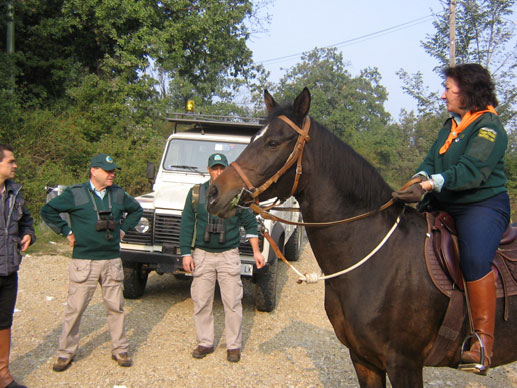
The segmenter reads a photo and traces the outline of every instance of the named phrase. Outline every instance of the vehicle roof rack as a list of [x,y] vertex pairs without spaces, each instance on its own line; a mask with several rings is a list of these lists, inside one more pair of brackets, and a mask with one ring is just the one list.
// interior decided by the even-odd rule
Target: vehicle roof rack
[[263,126],[264,120],[260,118],[252,117],[230,116],[199,114],[185,113],[171,113],[164,119],[175,124],[175,133],[177,124],[192,125],[196,128],[207,130],[213,129],[215,130],[224,128],[228,129],[232,128],[241,130],[245,128],[255,132]]

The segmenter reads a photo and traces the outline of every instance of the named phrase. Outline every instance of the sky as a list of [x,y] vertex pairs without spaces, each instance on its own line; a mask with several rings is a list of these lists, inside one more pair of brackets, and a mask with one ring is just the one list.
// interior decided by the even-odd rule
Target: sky
[[254,62],[262,64],[271,74],[270,80],[277,83],[287,70],[300,61],[299,54],[319,48],[335,45],[342,54],[344,61],[349,64],[347,70],[356,77],[362,69],[369,67],[377,67],[382,77],[381,84],[386,87],[389,94],[385,107],[397,120],[401,109],[416,109],[416,101],[402,91],[402,82],[395,73],[401,68],[412,74],[420,71],[427,86],[433,91],[441,92],[443,79],[432,70],[439,63],[424,51],[420,43],[426,39],[426,34],[432,35],[435,31],[433,25],[434,13],[441,13],[443,8],[441,0],[367,0],[363,1],[337,0],[273,0],[267,10],[271,17],[271,23],[265,28],[269,31],[253,35],[247,44],[253,52]]

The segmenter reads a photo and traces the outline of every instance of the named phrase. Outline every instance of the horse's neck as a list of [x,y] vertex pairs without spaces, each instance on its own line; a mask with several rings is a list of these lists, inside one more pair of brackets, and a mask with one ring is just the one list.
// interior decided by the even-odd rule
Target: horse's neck
[[310,166],[306,166],[305,171],[310,171],[305,177],[302,193],[298,196],[300,204],[310,219],[318,222],[329,221],[329,217],[334,220],[336,216],[343,218],[376,209],[388,201],[391,197],[391,189],[372,165],[350,147],[344,144],[325,128],[318,125],[311,135],[313,140],[306,146],[307,159]]
[[[391,190],[373,167],[348,146],[336,146],[329,143],[338,140],[328,134],[321,136],[315,133],[312,137],[315,143],[307,147],[307,160],[312,162],[310,173],[306,175],[302,191],[297,197],[305,222],[321,222],[336,221],[379,209],[379,207],[391,199]],[[389,230],[396,218],[396,209],[389,209],[381,214],[375,215],[361,220],[330,227],[318,228],[307,227],[307,233],[317,260],[320,266],[325,272],[338,270],[367,254],[373,236],[379,236],[379,242]],[[327,256],[332,252],[336,255],[332,260]],[[316,154],[316,150],[326,150]]]

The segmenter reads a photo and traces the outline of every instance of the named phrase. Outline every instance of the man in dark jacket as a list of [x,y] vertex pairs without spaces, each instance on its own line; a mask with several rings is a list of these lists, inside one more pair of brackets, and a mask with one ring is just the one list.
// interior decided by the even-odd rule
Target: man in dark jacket
[[197,205],[193,205],[194,187],[189,191],[183,212],[180,230],[180,248],[185,271],[192,272],[193,278],[191,293],[194,304],[194,320],[198,345],[191,355],[199,360],[214,351],[214,332],[213,303],[216,281],[219,285],[225,313],[225,331],[227,351],[227,360],[231,362],[239,362],[241,355],[242,331],[242,309],[243,285],[240,277],[241,265],[238,247],[240,240],[240,225],[244,228],[250,243],[257,268],[262,268],[266,263],[259,246],[257,220],[249,209],[237,211],[236,215],[224,220],[207,213],[207,201],[206,194],[209,186],[224,170],[229,165],[225,154],[216,153],[210,156],[208,162],[208,171],[211,179],[199,186]]
[[[113,184],[115,170],[119,168],[108,154],[99,154],[92,158],[90,166],[90,181],[70,186],[60,195],[43,206],[41,213],[43,219],[51,229],[67,238],[73,248],[72,259],[69,266],[69,291],[63,328],[60,338],[56,361],[53,366],[53,370],[59,372],[66,370],[70,365],[76,354],[79,344],[79,327],[82,316],[97,287],[100,283],[104,303],[107,310],[108,326],[112,340],[112,357],[122,368],[133,365],[128,353],[128,341],[125,330],[124,301],[122,292],[123,272],[120,256],[120,241],[128,230],[134,227],[142,216],[143,210],[137,201],[120,187]],[[71,222],[71,227],[60,217],[59,213],[69,213]]]
[[6,145],[0,144],[0,191],[1,195],[0,204],[0,388],[24,388],[25,386],[16,383],[9,371],[9,362],[11,330],[18,286],[18,279],[17,272],[22,259],[21,252],[25,251],[35,240],[35,234],[33,226],[33,220],[24,205],[24,201],[20,193],[21,186],[12,181],[17,167],[12,148]]

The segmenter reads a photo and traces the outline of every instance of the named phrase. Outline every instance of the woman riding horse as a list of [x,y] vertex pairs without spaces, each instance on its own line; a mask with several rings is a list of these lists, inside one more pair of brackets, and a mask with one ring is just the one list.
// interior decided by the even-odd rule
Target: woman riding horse
[[418,202],[426,192],[426,201],[431,201],[433,207],[447,211],[455,220],[458,237],[462,273],[466,281],[467,292],[471,309],[473,327],[485,349],[484,363],[481,356],[480,344],[478,340],[472,342],[469,350],[464,352],[461,359],[462,364],[476,364],[476,373],[487,374],[493,350],[496,302],[496,287],[491,265],[502,236],[509,222],[510,208],[509,198],[505,185],[507,181],[504,170],[504,158],[508,138],[495,109],[498,103],[494,91],[494,85],[488,71],[478,64],[463,64],[445,69],[445,90],[441,97],[447,104],[447,109],[451,114],[415,175],[420,180],[405,191],[393,193],[394,198],[407,202]]

